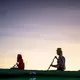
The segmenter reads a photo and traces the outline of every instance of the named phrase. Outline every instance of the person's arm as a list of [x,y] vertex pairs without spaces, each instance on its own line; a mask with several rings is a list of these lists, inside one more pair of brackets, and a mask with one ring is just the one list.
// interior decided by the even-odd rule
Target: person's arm
[[57,56],[53,57],[56,58],[58,60]]
[[49,66],[56,67],[59,65],[52,65],[52,64]]
[[52,67],[57,67],[57,65],[52,65]]
[[[58,65],[51,65],[53,64],[49,65],[53,67],[58,67]],[[53,57],[56,58],[58,60],[57,56]]]

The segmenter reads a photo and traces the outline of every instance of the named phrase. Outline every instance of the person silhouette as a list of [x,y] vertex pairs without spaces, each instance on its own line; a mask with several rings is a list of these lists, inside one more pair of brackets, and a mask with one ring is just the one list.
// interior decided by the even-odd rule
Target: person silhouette
[[61,48],[57,48],[56,52],[57,50],[57,53],[58,57],[59,55],[58,59],[55,55],[55,57],[57,60],[57,65],[50,64],[52,65],[49,65],[58,69],[56,70],[63,71],[65,70],[65,58],[62,54],[62,49]]
[[24,70],[25,65],[24,64],[24,60],[23,62],[22,56],[23,55],[19,54],[17,56],[17,62],[13,67],[12,69],[23,69]]

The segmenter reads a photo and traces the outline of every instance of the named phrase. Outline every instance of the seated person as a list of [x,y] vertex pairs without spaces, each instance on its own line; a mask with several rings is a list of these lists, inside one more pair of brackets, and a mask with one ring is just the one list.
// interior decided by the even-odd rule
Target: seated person
[[56,70],[63,71],[65,70],[65,58],[62,54],[62,52],[61,48],[57,48],[57,55],[59,56],[58,59],[55,55],[55,57],[57,60],[57,65],[51,65],[53,64],[49,65],[58,69]]
[[19,53],[17,56],[17,61],[16,65],[13,66],[13,68],[22,69],[24,70],[24,66],[25,68],[24,63],[22,57],[21,53],[20,55]]

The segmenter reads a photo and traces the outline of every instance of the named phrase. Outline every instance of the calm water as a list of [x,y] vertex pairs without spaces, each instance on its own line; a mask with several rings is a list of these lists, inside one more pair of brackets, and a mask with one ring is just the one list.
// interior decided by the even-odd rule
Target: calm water
[[45,78],[47,77],[39,77],[37,78],[12,78],[4,79],[0,79],[1,80],[80,80],[80,78],[60,78],[56,77],[58,78],[50,77]]

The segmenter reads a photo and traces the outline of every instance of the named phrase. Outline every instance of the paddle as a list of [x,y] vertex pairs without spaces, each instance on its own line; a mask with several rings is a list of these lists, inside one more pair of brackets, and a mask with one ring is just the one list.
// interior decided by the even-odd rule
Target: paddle
[[9,68],[12,69],[17,69],[17,62],[13,67]]
[[52,61],[50,65],[47,70],[49,70],[54,61],[54,59],[57,57],[55,56]]

